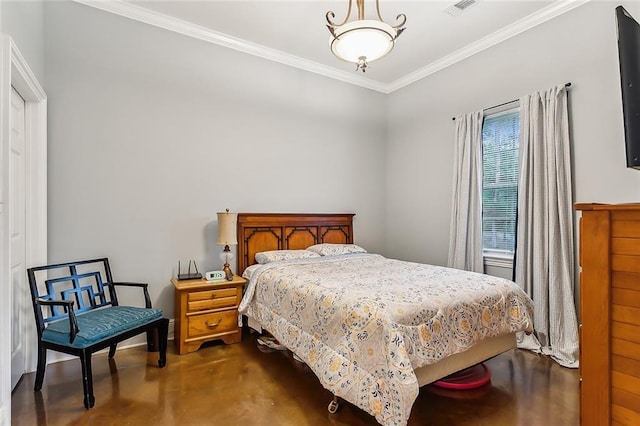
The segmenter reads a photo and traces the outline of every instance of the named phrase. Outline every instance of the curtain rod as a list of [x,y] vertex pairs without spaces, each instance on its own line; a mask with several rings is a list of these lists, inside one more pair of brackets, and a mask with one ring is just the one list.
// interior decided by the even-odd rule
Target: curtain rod
[[[483,110],[487,110],[495,108],[506,105],[510,103],[518,101],[518,99],[514,99],[516,100],[513,100],[496,105],[492,106],[488,108],[484,108]],[[570,87],[572,83],[570,82],[569,82],[565,84],[565,87]],[[455,121],[456,118],[454,117],[451,119]]]

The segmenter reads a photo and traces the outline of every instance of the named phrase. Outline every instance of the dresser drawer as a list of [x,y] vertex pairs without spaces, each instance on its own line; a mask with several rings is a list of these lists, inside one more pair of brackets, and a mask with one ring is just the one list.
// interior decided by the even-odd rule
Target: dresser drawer
[[237,331],[238,327],[238,315],[237,310],[227,310],[219,312],[188,316],[188,336],[191,338],[208,335]]
[[187,312],[193,312],[214,309],[237,306],[238,302],[237,297],[237,292],[236,288],[224,288],[222,289],[218,289],[194,292],[188,293],[187,308]]

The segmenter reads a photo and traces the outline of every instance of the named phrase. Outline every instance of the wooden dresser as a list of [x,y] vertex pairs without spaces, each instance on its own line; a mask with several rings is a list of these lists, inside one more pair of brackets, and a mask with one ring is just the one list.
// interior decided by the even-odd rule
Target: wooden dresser
[[243,290],[246,280],[235,275],[233,281],[209,282],[203,279],[193,280],[183,280],[171,279],[175,289],[175,341],[179,354],[189,353],[197,350],[204,342],[221,339],[228,344],[241,342],[241,329],[238,325],[238,307],[242,297]]
[[580,248],[581,280],[580,297],[580,355],[581,395],[580,414],[582,425],[640,425],[640,204],[613,205],[595,204],[577,204],[575,209],[583,211],[580,223]]

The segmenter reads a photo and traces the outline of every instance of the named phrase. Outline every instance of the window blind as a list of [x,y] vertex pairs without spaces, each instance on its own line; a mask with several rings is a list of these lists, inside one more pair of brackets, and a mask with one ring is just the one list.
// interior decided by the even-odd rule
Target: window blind
[[483,249],[493,251],[513,254],[515,246],[519,149],[519,110],[516,108],[505,112],[485,117],[483,125],[482,137],[483,155],[483,186],[482,201]]

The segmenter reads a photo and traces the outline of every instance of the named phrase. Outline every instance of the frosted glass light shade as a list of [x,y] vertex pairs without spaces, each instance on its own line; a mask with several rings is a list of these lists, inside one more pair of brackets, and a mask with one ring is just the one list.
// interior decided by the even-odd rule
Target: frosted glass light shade
[[218,225],[217,244],[222,245],[237,245],[237,234],[236,230],[237,222],[237,213],[223,212],[217,212]]
[[349,62],[358,63],[363,56],[367,62],[374,61],[388,54],[393,48],[395,43],[394,39],[397,33],[391,26],[383,22],[375,20],[357,20],[348,23],[340,27],[335,28],[335,33],[336,37],[331,36],[329,41],[332,52],[339,58]]

